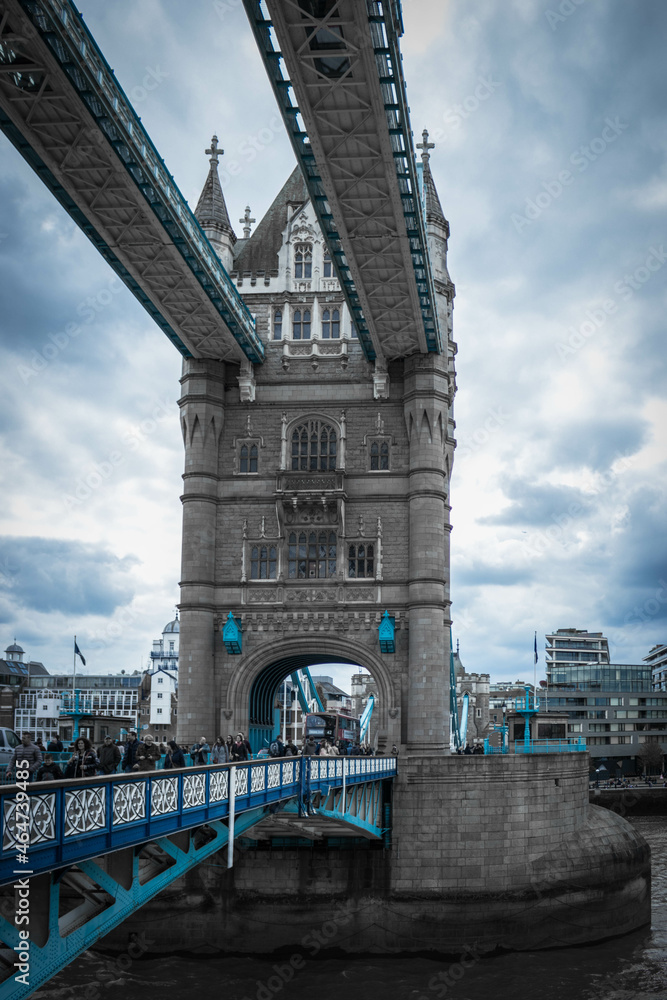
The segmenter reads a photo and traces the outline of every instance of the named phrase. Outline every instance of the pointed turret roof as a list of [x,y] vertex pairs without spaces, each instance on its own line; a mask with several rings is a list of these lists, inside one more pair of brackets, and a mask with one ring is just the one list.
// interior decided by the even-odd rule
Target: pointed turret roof
[[227,231],[231,236],[232,242],[236,242],[236,236],[231,225],[218,174],[218,158],[224,151],[217,146],[217,136],[213,135],[210,148],[205,151],[210,157],[210,170],[195,211],[195,217],[203,228],[215,228]]
[[421,155],[423,170],[424,199],[427,225],[431,222],[435,222],[445,227],[449,234],[449,224],[443,212],[433,177],[430,168],[430,155],[429,151],[436,144],[428,142],[428,131],[424,129],[422,135],[423,142],[417,145],[417,149],[423,150]]
[[288,220],[288,206],[297,209],[309,200],[308,190],[298,165],[292,173],[253,233],[248,239],[239,241],[234,261],[234,270],[240,274],[278,271],[278,254],[282,246],[282,235]]

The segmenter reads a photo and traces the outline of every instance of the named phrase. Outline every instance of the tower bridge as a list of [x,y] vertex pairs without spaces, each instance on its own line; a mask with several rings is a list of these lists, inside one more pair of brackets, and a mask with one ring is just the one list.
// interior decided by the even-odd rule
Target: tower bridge
[[[179,742],[190,743],[204,732],[252,731],[256,750],[271,732],[271,699],[283,677],[304,665],[336,660],[365,666],[378,681],[378,748],[400,747],[402,766],[393,780],[392,839],[363,885],[351,876],[354,857],[298,853],[297,837],[279,859],[247,852],[233,871],[217,904],[228,923],[223,947],[248,948],[228,908],[239,898],[263,928],[263,907],[285,907],[291,919],[272,921],[260,938],[267,949],[287,946],[305,932],[298,921],[324,918],[336,893],[370,893],[350,946],[368,950],[456,951],[473,935],[483,948],[544,946],[593,940],[642,925],[648,914],[648,863],[645,844],[620,818],[588,806],[586,754],[459,757],[449,755],[450,487],[455,446],[456,347],[452,325],[454,289],[447,267],[449,227],[432,175],[427,131],[415,154],[400,55],[401,11],[399,0],[243,0],[296,155],[297,167],[288,179],[275,178],[276,198],[252,231],[248,211],[240,239],[231,224],[218,174],[219,139],[210,140],[208,173],[195,214],[191,212],[71,0],[0,0],[0,127],[184,356],[179,406],[185,450],[179,670]],[[112,896],[108,874],[125,848],[126,908],[144,903],[137,867],[141,842],[117,849],[113,802],[125,793],[108,790],[99,849],[109,862],[55,852],[52,884],[95,863],[100,890]],[[192,838],[174,849],[174,835],[205,825],[213,829],[212,851],[223,845],[222,806],[185,821],[185,776],[178,782],[175,827],[142,830],[150,865],[166,854],[194,867],[203,856]],[[52,896],[43,891],[39,941],[63,950]],[[174,898],[168,914],[150,911],[166,949],[174,945]],[[294,829],[294,788],[266,829]],[[326,821],[350,822],[341,773],[328,788],[341,798]],[[211,929],[202,916],[184,903],[183,916],[207,942]],[[301,883],[312,887],[307,913],[289,911]],[[283,903],[267,892],[267,881],[282,879]],[[206,775],[197,785],[208,796],[213,779]],[[87,942],[110,930],[101,922]],[[17,942],[3,924],[9,950]],[[533,917],[536,891],[542,919]],[[381,800],[369,791],[369,810]]]

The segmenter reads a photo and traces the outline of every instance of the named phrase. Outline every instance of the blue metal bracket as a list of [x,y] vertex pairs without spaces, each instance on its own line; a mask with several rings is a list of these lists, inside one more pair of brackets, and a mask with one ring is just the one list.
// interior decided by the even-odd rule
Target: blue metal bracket
[[235,618],[232,612],[230,611],[222,631],[223,638],[223,642],[228,653],[232,655],[238,655],[242,653],[242,631],[240,618]]
[[378,629],[380,649],[382,653],[395,653],[395,617],[389,615],[388,610],[385,610]]

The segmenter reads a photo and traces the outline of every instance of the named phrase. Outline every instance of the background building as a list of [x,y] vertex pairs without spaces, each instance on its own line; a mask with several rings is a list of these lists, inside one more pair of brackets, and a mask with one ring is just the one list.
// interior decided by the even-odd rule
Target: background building
[[541,695],[548,698],[549,709],[567,712],[569,736],[583,736],[589,749],[593,766],[604,765],[609,773],[635,773],[644,770],[641,747],[654,742],[667,752],[667,695],[654,694],[651,664],[609,664],[608,641],[602,634],[573,629],[561,629],[547,636],[547,690]]
[[651,667],[652,673],[652,677],[653,689],[657,691],[667,691],[667,645],[663,644],[658,644],[651,649],[647,657],[643,657],[643,661]]
[[466,673],[460,658],[459,644],[457,640],[457,647],[454,653],[454,663],[456,680],[457,701],[460,721],[462,710],[464,694],[469,694],[469,707],[466,733],[462,735],[463,742],[470,745],[481,742],[487,733],[489,724],[490,674]]

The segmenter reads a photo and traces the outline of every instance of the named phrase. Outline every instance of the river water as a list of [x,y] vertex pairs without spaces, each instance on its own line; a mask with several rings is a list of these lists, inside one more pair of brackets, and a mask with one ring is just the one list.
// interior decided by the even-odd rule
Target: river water
[[33,995],[41,1000],[93,1000],[106,997],[136,1000],[308,1000],[438,1000],[442,997],[460,1000],[667,1000],[667,817],[636,817],[632,821],[652,847],[652,927],[592,946],[527,953],[512,953],[466,962],[468,969],[458,965],[450,972],[452,961],[414,957],[310,958],[289,980],[285,958],[211,957],[204,958],[176,955],[134,961],[126,971],[120,972],[111,959],[89,952]]

